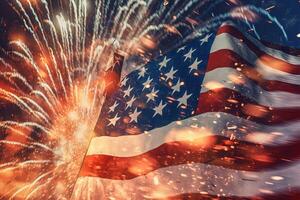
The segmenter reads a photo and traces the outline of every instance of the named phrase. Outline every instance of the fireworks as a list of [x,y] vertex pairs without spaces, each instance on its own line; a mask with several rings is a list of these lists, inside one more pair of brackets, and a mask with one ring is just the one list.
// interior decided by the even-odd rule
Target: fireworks
[[[70,1],[68,5],[61,4],[61,9],[65,8],[68,19],[61,13],[56,16],[52,15],[52,6],[46,1],[37,2],[17,0],[10,4],[18,14],[30,36],[24,43],[24,35],[18,33],[10,43],[10,49],[4,52],[5,57],[1,59],[1,75],[4,79],[0,90],[2,102],[8,107],[12,105],[17,111],[1,121],[1,128],[2,132],[1,149],[2,156],[0,168],[2,188],[1,198],[8,198],[12,199],[63,198],[69,197],[78,172],[89,141],[92,135],[93,125],[96,121],[100,106],[102,85],[98,76],[104,68],[110,64],[111,60],[105,61],[99,57],[112,52],[104,51],[105,42],[99,40],[95,31],[91,39],[87,38],[87,1]],[[99,27],[96,20],[95,27]],[[95,73],[96,69],[100,73]]]
[[[180,32],[180,28],[189,26],[183,20],[193,24],[190,28],[191,37],[186,37],[182,42],[197,36],[218,25],[228,18],[243,18],[245,11],[252,18],[251,12],[265,15],[276,22],[274,18],[254,7],[242,7],[234,11],[215,18],[197,28],[198,22],[191,18],[186,18],[194,7],[211,6],[201,15],[205,15],[222,1],[187,1],[183,3],[179,0],[173,2],[165,1],[158,3],[154,0],[105,1],[69,0],[52,1],[44,0],[37,1],[29,0],[7,1],[20,18],[25,29],[24,33],[13,33],[10,37],[10,48],[1,51],[3,55],[0,59],[0,87],[1,107],[4,106],[6,114],[1,117],[0,150],[1,155],[0,164],[1,190],[0,199],[62,199],[70,197],[78,173],[100,111],[103,98],[102,93],[105,84],[101,78],[103,71],[112,65],[113,50],[117,49],[123,52],[129,57],[137,56],[142,59],[133,59],[132,67],[145,62],[152,56],[146,53],[150,49],[159,50],[158,43],[173,34],[183,38],[184,34]],[[170,44],[170,48],[181,44],[180,44]]]

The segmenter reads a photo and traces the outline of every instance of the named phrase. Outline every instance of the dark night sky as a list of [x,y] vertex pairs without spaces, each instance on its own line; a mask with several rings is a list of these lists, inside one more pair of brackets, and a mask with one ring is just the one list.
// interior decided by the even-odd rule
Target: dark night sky
[[[286,32],[288,36],[288,41],[284,40],[282,33],[273,25],[269,23],[263,19],[256,24],[257,30],[263,40],[269,41],[275,43],[283,44],[283,45],[296,47],[300,48],[300,34],[298,38],[297,36],[300,32],[300,0],[239,0],[244,5],[251,4],[260,7],[264,9],[271,8],[269,11],[271,15],[277,18],[279,22],[283,25]],[[7,1],[1,0],[0,3],[0,44],[3,48],[7,42],[7,36],[10,31],[14,30],[18,30],[23,27],[20,26],[15,13],[12,10],[7,4]],[[224,3],[218,6],[213,10],[214,15],[215,14],[227,12],[228,10],[232,9],[233,5],[229,6],[225,3],[226,1],[224,0]],[[239,1],[237,0],[227,0],[227,2],[234,2]],[[170,0],[170,4],[173,2]],[[197,11],[201,13],[201,10]]]
[[256,5],[265,9],[275,5],[275,7],[270,10],[270,14],[276,17],[280,23],[284,26],[284,28],[287,33],[288,37],[288,41],[283,40],[281,34],[278,30],[274,32],[270,25],[265,22],[261,22],[257,27],[257,29],[263,39],[271,42],[280,43],[286,45],[300,48],[300,35],[298,38],[297,36],[300,32],[300,1],[298,0],[247,0],[243,1]]

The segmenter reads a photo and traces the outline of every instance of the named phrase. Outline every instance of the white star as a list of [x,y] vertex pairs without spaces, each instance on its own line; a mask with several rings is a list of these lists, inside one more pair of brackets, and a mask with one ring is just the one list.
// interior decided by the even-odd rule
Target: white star
[[167,63],[172,59],[167,59],[167,57],[165,56],[162,62],[159,63],[160,69],[159,67],[160,71],[162,69],[160,68],[167,67]]
[[124,92],[124,97],[129,96],[130,96],[130,94],[133,88],[129,87],[131,86],[129,84],[128,90],[127,88]]
[[137,122],[138,121],[138,117],[141,113],[141,111],[138,112],[137,109],[137,107],[133,113],[129,115],[131,119],[130,122],[131,123],[133,121]]
[[171,81],[174,77],[174,75],[177,71],[178,70],[174,71],[173,68],[173,66],[170,71],[167,73],[166,74],[167,79],[165,80],[171,79]]
[[207,43],[209,39],[212,34],[208,34],[210,35],[206,35],[204,38],[200,39],[201,43],[201,47],[204,43]]
[[160,103],[157,107],[154,108],[155,113],[154,113],[153,117],[157,115],[158,114],[162,116],[163,109],[165,108],[167,104],[164,104],[164,106],[161,100]]
[[143,68],[141,68],[138,74],[139,74],[139,78],[138,76],[139,80],[140,78],[145,76],[145,75],[146,70],[144,66]]
[[155,101],[155,99],[157,96],[158,91],[159,90],[155,91],[154,87],[151,92],[152,93],[147,94],[146,96],[148,97],[147,102],[147,104],[150,100]]
[[187,106],[187,102],[188,100],[192,95],[193,94],[187,95],[187,92],[185,92],[183,96],[176,100],[179,102],[179,103],[177,107],[181,107],[179,106],[183,105]]
[[126,77],[122,80],[121,85],[122,86],[126,86],[127,82],[129,79]]
[[192,47],[188,53],[184,55],[185,59],[183,60],[186,61],[187,59],[191,59],[192,57],[193,52],[197,51],[195,50],[197,49],[192,49]]
[[132,107],[133,103],[136,99],[134,96],[125,104],[127,104],[125,110],[130,107]]
[[172,95],[176,92],[180,92],[181,83],[180,79],[179,79],[176,84],[176,86],[175,84],[172,88],[173,92],[172,90]]
[[115,115],[116,116],[111,119],[109,119],[110,124],[109,122],[108,126],[113,125],[111,126],[115,126],[117,121],[121,118],[119,116],[118,118],[118,113]]
[[113,102],[115,103],[110,107],[109,106],[109,111],[112,112],[114,112],[116,107],[119,105],[117,102]]
[[190,72],[193,70],[197,70],[198,69],[198,65],[203,62],[202,60],[198,61],[198,58],[196,58],[193,64],[189,66]]
[[143,85],[144,86],[142,92],[145,88],[149,88],[151,84],[153,79],[150,79],[150,77],[148,77],[147,81],[144,82]]
[[177,54],[178,53],[181,51],[185,50],[186,47],[184,46],[180,48],[177,50]]

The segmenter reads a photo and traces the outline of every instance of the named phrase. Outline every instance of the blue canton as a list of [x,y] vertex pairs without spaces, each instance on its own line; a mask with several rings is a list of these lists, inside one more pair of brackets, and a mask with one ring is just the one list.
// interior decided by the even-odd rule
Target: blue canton
[[160,57],[156,60],[149,62],[143,67],[128,74],[121,82],[120,89],[115,93],[104,103],[100,117],[103,119],[105,130],[101,135],[118,135],[139,134],[152,129],[164,126],[174,121],[185,119],[195,114],[196,109],[198,105],[198,100],[202,82],[204,77],[211,47],[216,34],[209,34],[200,39],[197,39],[176,50],[170,52],[165,55]]

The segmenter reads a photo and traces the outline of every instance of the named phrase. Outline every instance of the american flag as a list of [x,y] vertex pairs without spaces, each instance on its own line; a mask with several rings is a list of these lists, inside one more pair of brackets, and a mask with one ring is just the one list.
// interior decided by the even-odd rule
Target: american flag
[[73,199],[236,199],[291,199],[300,198],[300,162],[298,161],[300,153],[299,141],[300,117],[300,51],[275,45],[261,41],[239,30],[234,24],[225,23],[216,31],[205,35],[147,64],[143,67],[128,74],[121,82],[120,87],[104,104],[100,117],[97,134],[92,140],[75,187]]

